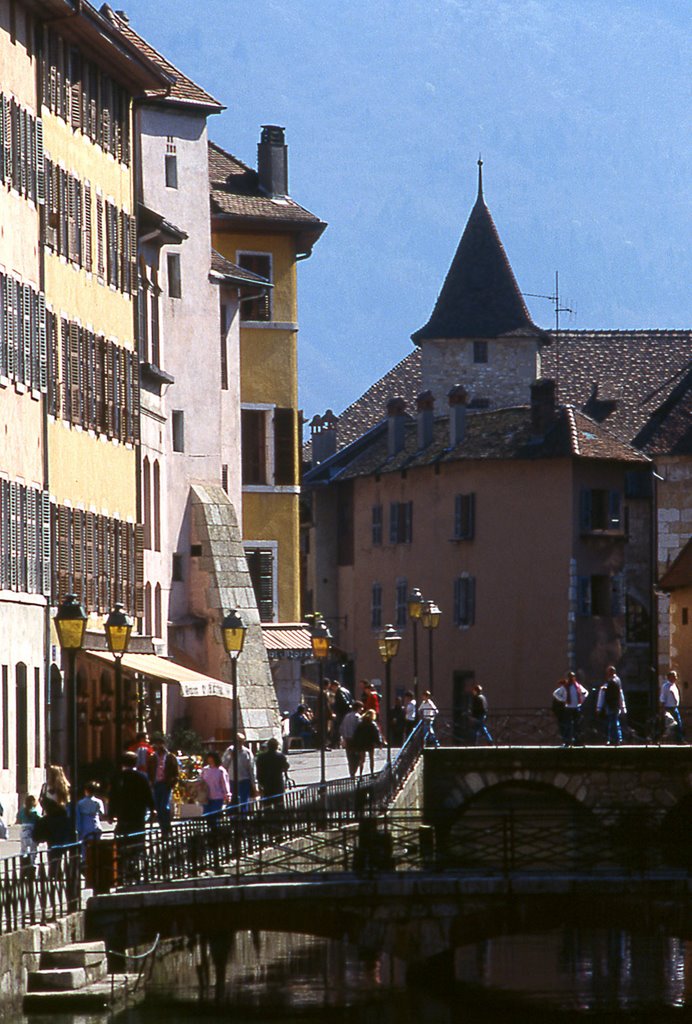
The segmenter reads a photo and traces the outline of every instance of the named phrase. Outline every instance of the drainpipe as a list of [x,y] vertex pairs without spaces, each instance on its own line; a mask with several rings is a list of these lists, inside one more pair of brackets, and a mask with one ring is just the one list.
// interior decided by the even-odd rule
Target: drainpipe
[[659,670],[658,655],[659,619],[658,596],[656,585],[658,573],[658,482],[661,478],[657,473],[653,463],[651,469],[652,483],[650,538],[650,586],[651,604],[650,627],[650,654],[652,665],[650,673],[649,689],[651,709],[653,715],[657,714],[658,704],[658,682]]

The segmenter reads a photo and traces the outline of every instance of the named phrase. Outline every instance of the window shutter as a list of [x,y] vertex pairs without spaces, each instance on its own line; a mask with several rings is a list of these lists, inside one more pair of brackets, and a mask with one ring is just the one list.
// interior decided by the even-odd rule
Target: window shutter
[[389,540],[392,545],[398,543],[399,537],[399,506],[397,502],[390,502],[390,523]]
[[84,550],[85,546],[84,529],[84,514],[82,510],[74,509],[72,513],[73,523],[73,535],[72,539],[73,553],[73,585],[74,591],[80,603],[84,604]]
[[7,299],[7,278],[0,270],[0,377],[6,377],[8,372],[8,322]]
[[5,182],[6,165],[4,153],[5,139],[5,100],[4,93],[0,92],[0,184]]
[[102,336],[95,337],[95,358],[94,362],[95,366],[95,427],[97,434],[105,433],[105,368],[104,353],[105,341]]
[[84,224],[83,245],[83,264],[88,273],[92,271],[92,206],[91,187],[89,183],[85,181],[84,188],[84,199],[83,220]]
[[73,424],[81,424],[80,363],[79,327],[75,322],[69,322],[69,329],[70,384],[70,419]]
[[130,290],[131,294],[137,294],[138,288],[137,246],[137,231],[136,218],[133,216],[129,216],[129,249],[130,273]]
[[21,379],[27,386],[31,386],[32,348],[31,315],[32,303],[32,290],[30,286],[26,284],[22,286],[22,333],[23,355],[22,361],[23,367],[23,375]]
[[274,413],[274,426],[275,484],[293,486],[296,482],[295,460],[296,444],[296,424],[294,410],[290,408],[275,408]]
[[412,542],[413,501],[403,503],[404,525],[404,539],[407,544]]
[[46,311],[46,335],[48,366],[48,413],[57,418],[60,414],[59,363],[59,338],[57,328],[57,319],[51,311]]
[[97,193],[96,202],[96,223],[97,245],[97,274],[101,277],[105,277],[104,258],[103,218],[104,215],[103,200],[101,195]]
[[99,611],[101,612],[109,610],[109,586],[110,572],[108,538],[108,526],[106,517],[98,516],[98,531],[99,591]]
[[468,597],[467,602],[467,623],[470,627],[475,624],[476,603],[476,577],[468,577],[467,584]]
[[19,180],[14,183],[21,195],[27,196],[27,118],[25,109],[17,107],[17,115],[19,154]]
[[107,339],[104,346],[104,368],[105,390],[105,432],[110,437],[115,437],[115,421],[113,367],[113,343]]
[[37,178],[36,147],[36,120],[31,114],[27,113],[26,117],[27,137],[27,195],[35,204],[37,197]]
[[143,525],[138,523],[134,527],[134,613],[137,617],[141,617],[144,613],[144,540]]
[[462,582],[461,578],[455,578],[453,586],[453,624],[456,626],[460,626],[462,613],[461,604],[461,596]]
[[82,127],[82,79],[81,56],[80,52],[73,47],[70,52],[71,87],[69,100],[70,102],[70,116],[71,126],[74,130],[81,131]]
[[67,258],[69,254],[68,232],[69,224],[68,179],[68,174],[61,166],[58,170],[59,194],[58,204],[59,206],[59,229],[58,248],[59,254]]
[[58,72],[57,63],[57,50],[58,46],[56,36],[52,31],[48,30],[48,35],[47,58],[49,66],[49,88],[47,100],[49,108],[52,113],[57,113]]
[[71,559],[70,544],[70,509],[64,506],[58,506],[58,585],[57,604],[61,603],[69,591],[69,572]]
[[84,580],[85,610],[94,612],[96,603],[94,592],[94,514],[87,510],[83,515],[84,543]]
[[58,38],[58,78],[57,113],[63,120],[67,121],[69,116],[69,105],[71,89],[69,75],[69,50],[62,38]]
[[611,592],[611,616],[618,617],[622,615],[624,611],[624,577],[622,573],[618,573],[612,577]]
[[590,489],[586,488],[582,488],[580,492],[580,508],[579,517],[580,532],[585,533],[590,532],[592,528],[592,494]]
[[4,181],[8,184],[12,185],[12,109],[9,97],[3,96],[3,116],[2,155],[4,167]]
[[38,203],[42,205],[45,203],[46,186],[45,169],[44,143],[43,138],[43,123],[41,118],[37,118],[36,121],[36,194]]
[[45,491],[40,493],[41,537],[41,591],[44,596],[50,597],[51,593],[51,506],[49,493]]
[[28,593],[37,593],[40,573],[40,568],[37,563],[39,548],[37,504],[38,492],[29,486],[26,490],[26,522],[25,526],[26,546],[26,584]]
[[11,552],[10,533],[9,481],[4,479],[0,478],[0,590],[6,590],[10,588],[10,556]]
[[[45,376],[42,372],[42,343],[45,350],[45,336],[42,340],[41,326],[40,298],[45,298],[31,288],[31,386],[34,391],[46,390],[41,388],[42,382],[45,386]],[[45,328],[45,309],[42,322]]]
[[577,586],[577,612],[579,616],[586,617],[591,615],[591,581],[589,576],[578,577]]
[[18,571],[19,537],[18,524],[19,504],[18,485],[11,481],[9,485],[10,529],[10,589],[16,590],[18,583]]
[[97,389],[99,385],[96,375],[96,342],[93,332],[88,331],[85,338],[87,371],[85,391],[86,395],[85,401],[86,405],[85,422],[88,428],[96,431],[98,427],[97,408]]
[[71,367],[69,326],[67,319],[61,318],[61,397],[62,417],[71,423],[72,417],[72,406],[71,385],[72,380]]
[[132,353],[130,357],[132,364],[132,425],[133,441],[136,442],[140,440],[140,371],[139,360],[136,353]]

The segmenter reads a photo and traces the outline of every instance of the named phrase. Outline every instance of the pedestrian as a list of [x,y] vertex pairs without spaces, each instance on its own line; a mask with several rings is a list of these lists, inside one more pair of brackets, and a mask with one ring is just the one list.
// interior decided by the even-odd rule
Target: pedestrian
[[67,806],[57,801],[49,800],[45,806],[45,813],[35,824],[33,830],[33,838],[36,843],[46,842],[48,847],[48,870],[50,878],[56,878],[59,873],[61,860],[67,849],[74,844],[74,829],[67,812]]
[[382,747],[382,738],[376,720],[375,712],[372,708],[364,711],[354,733],[353,740],[354,749],[358,751],[360,773],[362,777],[366,756],[368,754],[370,763],[370,774],[374,773],[374,750]]
[[255,759],[247,743],[245,734],[239,732],[237,736],[238,746],[238,780],[236,781],[234,771],[234,749],[233,744],[227,748],[222,757],[222,762],[228,773],[232,788],[232,796],[233,804],[244,810],[248,809],[250,800],[257,796],[257,790],[255,770]]
[[352,708],[345,716],[341,724],[341,737],[345,750],[350,778],[355,778],[361,761],[361,753],[356,747],[354,743],[354,735],[364,709],[361,701],[354,701]]
[[415,728],[417,721],[417,703],[413,691],[407,690],[404,695],[405,701],[405,734],[407,738]]
[[578,742],[581,707],[589,692],[578,682],[575,672],[569,672],[565,678],[560,680],[557,687],[553,693],[553,706],[557,716],[563,747],[573,746]]
[[255,764],[257,781],[261,795],[266,801],[279,802],[285,791],[288,780],[289,762],[285,755],[279,751],[279,741],[273,737],[267,741],[266,748],[257,755]]
[[326,680],[326,686],[331,696],[332,702],[331,735],[331,744],[333,748],[338,748],[341,732],[341,724],[346,714],[351,710],[353,703],[353,698],[350,692],[336,680]]
[[599,689],[597,701],[597,713],[605,717],[606,723],[606,745],[619,745],[622,741],[621,716],[626,714],[626,705],[621,681],[614,666],[609,666],[606,670],[606,681]]
[[[174,754],[167,749],[164,734],[158,733],[153,736],[154,751],[147,758],[147,776],[152,789],[154,804],[160,828],[164,834],[171,830],[171,793],[178,780],[179,774],[179,767],[177,759]],[[138,757],[135,752],[135,771]]]
[[307,706],[300,703],[290,717],[289,733],[291,737],[295,737],[300,739],[304,748],[315,748],[317,737],[310,718]]
[[678,743],[684,743],[684,731],[680,708],[680,695],[678,685],[678,675],[676,671],[672,670],[666,675],[666,680],[662,683],[660,691],[659,700],[661,711],[663,716],[669,713],[675,724],[675,737]]
[[77,834],[81,844],[81,857],[83,862],[85,861],[87,844],[93,841],[100,840],[102,832],[101,818],[105,815],[105,809],[102,800],[96,795],[99,789],[98,783],[91,781],[84,786],[84,796],[77,802],[76,811]]
[[201,773],[201,781],[206,789],[206,798],[203,804],[203,816],[207,817],[210,828],[216,828],[224,805],[229,804],[231,800],[231,792],[228,772],[222,764],[221,756],[215,751],[209,751],[206,756],[206,764]]
[[401,697],[396,697],[394,706],[389,713],[389,721],[388,725],[391,743],[392,747],[402,747],[405,733],[405,709]]
[[133,751],[137,754],[137,770],[141,772],[146,776],[147,770],[148,760],[154,749],[149,741],[149,737],[146,731],[137,732],[134,742],[127,749]]
[[57,765],[49,765],[46,769],[46,779],[42,786],[39,796],[39,804],[45,814],[49,814],[56,808],[66,809],[70,798],[70,787],[62,767]]
[[362,680],[363,692],[362,701],[365,711],[373,710],[378,723],[380,719],[380,699],[378,694],[373,685],[367,680]]
[[20,826],[20,855],[25,863],[35,864],[37,847],[34,835],[34,829],[41,816],[38,810],[36,797],[29,793],[25,798],[17,816],[17,822]]
[[120,867],[121,876],[135,881],[139,876],[140,870],[139,861],[144,854],[145,826],[147,815],[154,811],[155,807],[151,788],[147,779],[137,769],[137,754],[133,751],[124,751],[121,761],[122,768],[114,783],[109,803],[109,817],[116,820],[115,833],[121,860]]
[[419,715],[423,723],[423,745],[427,746],[432,743],[435,748],[439,747],[439,741],[435,731],[435,721],[439,713],[439,711],[432,698],[430,690],[426,690],[422,695],[422,699],[419,708]]
[[482,687],[479,683],[473,686],[471,693],[470,713],[472,724],[474,746],[478,741],[482,735],[492,746],[494,742],[486,723],[488,716],[488,703]]

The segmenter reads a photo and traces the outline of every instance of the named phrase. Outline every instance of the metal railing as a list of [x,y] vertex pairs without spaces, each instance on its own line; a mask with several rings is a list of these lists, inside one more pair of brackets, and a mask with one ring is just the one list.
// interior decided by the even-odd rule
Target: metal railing
[[36,924],[43,925],[81,909],[82,882],[81,871],[80,844],[72,844],[37,853],[33,864],[19,855],[2,859],[0,863],[0,933],[13,931]]

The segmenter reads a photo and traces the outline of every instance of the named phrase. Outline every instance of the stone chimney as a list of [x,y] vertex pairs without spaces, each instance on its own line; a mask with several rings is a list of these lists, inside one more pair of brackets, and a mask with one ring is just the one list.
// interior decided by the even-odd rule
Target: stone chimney
[[449,447],[453,448],[464,439],[466,426],[467,401],[468,397],[466,390],[461,384],[457,384],[448,392],[449,414]]
[[261,137],[258,147],[258,174],[260,188],[269,196],[278,198],[288,196],[288,174],[287,149],[283,127],[272,125],[262,126]]
[[388,429],[388,453],[390,457],[394,455],[403,449],[405,440],[405,425],[406,421],[405,406],[405,400],[400,397],[394,397],[387,402]]
[[556,400],[557,390],[555,381],[548,378],[540,378],[531,385],[531,431],[534,436],[544,437],[556,417]]
[[313,467],[323,462],[336,452],[338,418],[329,408],[322,418],[316,414],[310,422],[311,436],[311,463]]
[[418,449],[422,451],[428,447],[432,442],[433,438],[434,420],[434,397],[432,391],[426,390],[418,395],[416,402],[417,414],[417,433]]

